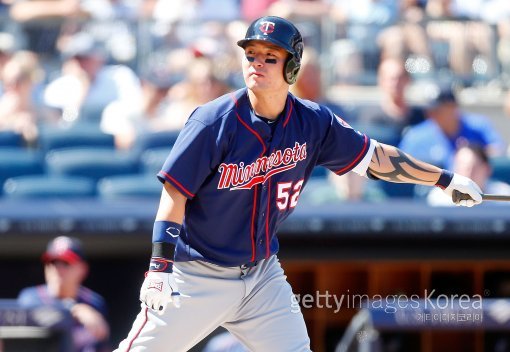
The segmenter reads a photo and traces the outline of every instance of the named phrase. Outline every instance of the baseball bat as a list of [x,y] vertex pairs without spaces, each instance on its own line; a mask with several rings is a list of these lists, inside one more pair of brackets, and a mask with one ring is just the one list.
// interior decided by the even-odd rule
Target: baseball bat
[[[483,200],[492,201],[510,201],[510,195],[506,195],[486,194],[482,194],[482,198]],[[452,199],[454,203],[455,203],[461,200],[467,200],[472,198],[467,194],[462,193],[458,190],[454,190],[452,194]]]

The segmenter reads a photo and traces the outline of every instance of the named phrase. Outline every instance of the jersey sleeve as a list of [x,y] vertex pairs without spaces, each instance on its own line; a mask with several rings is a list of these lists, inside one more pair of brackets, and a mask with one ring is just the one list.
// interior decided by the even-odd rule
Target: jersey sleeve
[[169,182],[187,198],[192,199],[207,177],[213,172],[216,156],[219,152],[215,137],[211,127],[196,119],[192,116],[185,125],[164,164],[161,171],[157,175],[161,182]]
[[366,135],[353,129],[353,128],[338,116],[331,113],[330,125],[322,142],[321,149],[319,154],[318,163],[339,175],[344,174],[352,170],[359,174],[364,175],[372,155],[376,142],[372,140]]

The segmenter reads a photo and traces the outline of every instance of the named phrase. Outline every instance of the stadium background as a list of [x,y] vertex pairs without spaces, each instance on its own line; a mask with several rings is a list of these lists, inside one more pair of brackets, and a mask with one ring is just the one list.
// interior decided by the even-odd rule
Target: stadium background
[[[0,178],[3,184],[0,206],[0,298],[14,298],[23,287],[43,282],[43,275],[39,257],[49,239],[58,234],[73,234],[83,239],[91,265],[91,274],[85,284],[105,296],[110,308],[113,345],[125,336],[138,309],[138,294],[150,249],[149,239],[160,186],[151,173],[169,150],[163,147],[175,137],[178,127],[153,130],[141,135],[128,147],[119,146],[114,138],[104,139],[105,134],[117,134],[102,125],[103,111],[83,109],[74,115],[64,108],[51,107],[51,117],[37,122],[38,138],[26,141],[20,133],[0,132]],[[297,210],[281,231],[281,258],[296,293],[329,292],[371,294],[423,294],[424,290],[433,288],[448,294],[480,294],[487,298],[506,298],[510,293],[510,266],[508,249],[510,218],[504,206],[490,206],[471,209],[439,209],[428,206],[423,200],[400,196],[374,200],[317,199],[312,192],[302,198]],[[78,7],[89,15],[54,18],[40,22],[14,18],[13,5],[4,1],[0,7],[2,15],[0,31],[12,35],[6,39],[0,36],[0,43],[9,55],[26,49],[37,53],[45,77],[34,86],[34,100],[39,111],[47,111],[42,90],[59,75],[66,50],[51,46],[51,40],[35,36],[32,27],[72,39],[77,32],[88,34],[107,51],[107,64],[121,64],[128,67],[141,79],[169,88],[187,79],[184,74],[189,56],[209,59],[214,65],[214,78],[232,89],[242,85],[234,40],[242,37],[246,23],[256,15],[256,7],[248,1],[220,1],[213,12],[207,6],[210,2],[118,1],[82,1]],[[306,45],[318,51],[324,97],[342,106],[349,121],[360,106],[376,105],[380,98],[376,72],[382,49],[374,42],[362,41],[386,28],[405,24],[409,13],[390,4],[406,4],[413,10],[426,10],[426,2],[383,2],[396,15],[381,22],[356,23],[356,16],[342,22],[327,11],[330,2],[323,1],[275,1],[270,10],[294,19],[305,36]],[[504,107],[509,86],[507,57],[504,50],[508,40],[497,27],[509,20],[507,8],[497,19],[467,12],[454,17],[426,18],[418,24],[424,27],[433,22],[453,22],[466,26],[462,33],[468,38],[475,35],[467,27],[470,22],[485,24],[490,31],[489,51],[471,55],[467,67],[453,66],[451,48],[446,41],[429,37],[430,57],[406,51],[401,55],[412,78],[406,98],[418,104],[426,104],[428,87],[439,82],[454,85],[462,110],[485,115],[506,140],[510,142],[510,129]],[[453,329],[447,331],[387,332],[383,334],[386,351],[508,351],[510,342],[505,332],[463,331]],[[333,351],[357,310],[349,309],[336,313],[326,309],[306,309],[305,313],[314,351]],[[42,182],[53,172],[66,169],[49,154],[63,147],[80,147],[66,156],[84,169],[83,193],[52,185],[45,191]],[[507,155],[502,155],[500,177],[508,182],[510,178]],[[327,176],[320,170],[314,177],[314,184],[329,185]],[[28,181],[39,189],[38,194],[17,177],[36,174]],[[364,36],[350,36],[349,28],[365,28]],[[76,179],[60,179],[60,184],[66,185]],[[119,177],[136,173],[133,179]]]

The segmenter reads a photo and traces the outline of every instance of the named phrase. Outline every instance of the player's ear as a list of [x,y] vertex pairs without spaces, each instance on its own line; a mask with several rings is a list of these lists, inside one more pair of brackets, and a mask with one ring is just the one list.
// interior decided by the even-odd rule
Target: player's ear
[[78,263],[79,269],[80,281],[84,281],[87,277],[89,272],[89,266],[87,262],[82,261]]

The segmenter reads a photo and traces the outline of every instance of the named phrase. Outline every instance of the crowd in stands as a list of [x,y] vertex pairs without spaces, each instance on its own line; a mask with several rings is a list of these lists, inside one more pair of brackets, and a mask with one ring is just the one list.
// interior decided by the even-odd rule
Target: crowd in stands
[[[467,111],[459,102],[460,91],[472,87],[492,87],[501,97],[501,116],[510,116],[510,51],[510,2],[505,0],[267,0],[261,1],[239,0],[0,0],[0,193],[2,197],[71,196],[159,195],[160,187],[154,175],[165,159],[176,137],[189,115],[197,106],[244,85],[239,65],[242,52],[236,45],[251,20],[268,13],[292,19],[304,34],[305,50],[300,75],[291,92],[299,97],[316,101],[328,107],[354,127],[383,143],[399,145],[402,150],[441,167],[455,168],[461,146],[481,147],[500,181],[510,182],[509,166],[506,136],[499,131],[489,117]],[[416,190],[392,185],[381,185],[350,174],[334,179],[327,172],[317,171],[309,194],[303,193],[303,201],[318,202],[333,200],[384,199],[391,196],[416,197]],[[334,98],[334,87],[378,87],[376,104],[361,101],[344,105]],[[419,82],[426,83],[418,103],[409,100],[409,87]],[[337,192],[326,191],[332,185]]]

